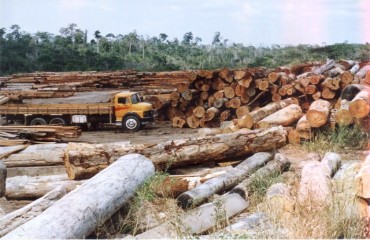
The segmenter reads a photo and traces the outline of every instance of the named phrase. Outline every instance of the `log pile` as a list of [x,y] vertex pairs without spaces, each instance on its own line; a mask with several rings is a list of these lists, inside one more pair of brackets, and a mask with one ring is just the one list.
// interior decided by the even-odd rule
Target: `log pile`
[[81,129],[76,126],[55,126],[49,125],[45,126],[39,125],[41,126],[0,126],[0,146],[8,146],[28,143],[33,142],[53,142],[58,141],[64,138],[78,138],[81,134]]
[[191,71],[157,72],[159,73],[149,72],[138,72],[130,70],[125,71],[99,72],[94,71],[84,72],[43,72],[16,74],[2,78],[0,87],[1,93],[13,100],[19,100],[29,98],[44,98],[67,97],[73,95],[74,92],[87,91],[92,91],[103,88],[115,88],[143,92],[146,94],[157,94],[170,93],[174,88],[177,83],[184,83],[195,74]]
[[[300,105],[301,111],[296,107],[292,109],[286,109],[280,113],[285,119],[271,115],[271,119],[281,120],[284,125],[290,125],[301,117],[301,113],[305,113],[313,102],[320,99],[330,103],[330,110],[335,106],[339,109],[337,102],[343,89],[350,84],[367,84],[366,80],[368,75],[369,64],[360,68],[359,64],[353,61],[338,61],[328,60],[325,64],[315,63],[294,66],[290,68],[278,68],[274,70],[268,70],[261,68],[252,68],[232,70],[224,69],[213,71],[198,71],[195,79],[185,84],[181,83],[176,86],[177,90],[171,93],[171,105],[167,112],[167,116],[172,120],[172,126],[181,128],[187,126],[192,128],[205,127],[219,127],[221,122],[236,119],[236,125],[249,128],[282,124],[277,122],[271,122],[268,118],[259,125],[257,122],[290,104],[285,104],[277,109],[271,109],[262,117],[254,117],[260,114],[257,109],[262,107],[271,102],[279,103],[283,99],[293,99],[294,103]],[[367,98],[361,94],[356,105],[357,109],[362,107],[361,103],[367,103]],[[356,118],[361,118],[367,113],[369,109],[362,109]],[[252,125],[250,117],[254,118]],[[322,110],[327,111],[327,106]],[[343,121],[339,117],[338,122]]]

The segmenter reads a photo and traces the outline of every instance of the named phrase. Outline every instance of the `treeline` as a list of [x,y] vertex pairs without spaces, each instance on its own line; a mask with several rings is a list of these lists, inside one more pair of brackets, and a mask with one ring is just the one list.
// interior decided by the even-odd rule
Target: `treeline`
[[232,43],[222,37],[220,33],[216,31],[211,44],[203,44],[201,38],[194,36],[192,32],[185,33],[182,39],[169,39],[167,34],[163,33],[153,37],[145,37],[134,31],[125,35],[108,33],[104,36],[100,31],[94,31],[94,39],[88,40],[87,32],[81,29],[75,24],[71,24],[66,27],[60,29],[60,34],[56,35],[46,32],[38,32],[33,34],[22,31],[19,25],[13,25],[8,29],[0,27],[0,75],[4,75],[22,72],[47,71],[73,71],[134,69],[140,71],[164,71],[192,69],[215,69],[225,67],[231,68],[261,66],[274,67],[309,61],[330,59],[348,59],[366,61],[370,61],[370,44],[350,44],[346,42],[327,46],[309,45],[287,46],[274,45],[267,47],[246,46],[242,44]]

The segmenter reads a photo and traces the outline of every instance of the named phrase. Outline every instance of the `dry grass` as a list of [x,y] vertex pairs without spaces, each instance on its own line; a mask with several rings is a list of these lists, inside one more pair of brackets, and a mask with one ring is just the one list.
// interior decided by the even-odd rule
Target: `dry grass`
[[137,191],[135,195],[128,204],[112,217],[110,221],[99,226],[96,231],[96,238],[118,238],[125,234],[134,235],[156,226],[170,219],[176,218],[176,217],[182,210],[177,206],[176,201],[173,197],[169,184],[163,184],[166,181],[168,174],[161,172],[156,172],[156,174],[147,180]]
[[348,150],[359,150],[367,148],[368,137],[367,133],[364,133],[360,127],[356,126],[339,126],[334,131],[328,128],[321,129],[316,131],[313,139],[303,143],[303,147],[310,152],[318,152],[321,154],[331,151],[339,153],[344,153]]

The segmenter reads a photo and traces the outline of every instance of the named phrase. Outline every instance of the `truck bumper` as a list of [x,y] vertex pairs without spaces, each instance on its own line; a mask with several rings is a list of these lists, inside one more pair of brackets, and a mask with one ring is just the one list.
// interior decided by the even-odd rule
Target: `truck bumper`
[[154,117],[146,117],[141,119],[141,124],[144,125],[149,124],[154,122]]

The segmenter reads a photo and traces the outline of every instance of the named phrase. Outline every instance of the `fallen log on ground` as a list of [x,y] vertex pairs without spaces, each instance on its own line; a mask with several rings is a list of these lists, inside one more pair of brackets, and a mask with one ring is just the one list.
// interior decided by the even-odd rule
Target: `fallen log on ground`
[[245,210],[250,204],[237,194],[229,194],[218,199],[213,202],[205,204],[181,215],[175,220],[168,222],[135,236],[136,239],[157,238],[175,238],[179,236],[189,236],[192,234],[200,234],[214,227],[218,224],[227,222],[233,216]]
[[20,226],[4,236],[4,239],[28,238],[32,239],[51,238],[67,239],[76,238],[87,238],[95,229],[99,224],[103,223],[108,219],[126,203],[134,194],[137,188],[145,181],[154,174],[154,166],[150,160],[138,154],[131,154],[120,158],[110,166],[83,184],[78,188],[69,193],[39,215],[26,223]]
[[141,145],[97,144],[99,145],[70,143],[67,149],[65,158],[66,170],[70,179],[80,179],[87,178],[92,176],[113,162],[121,155],[134,152],[139,153],[151,159],[156,167],[162,169],[179,166],[204,162],[245,157],[249,154],[263,151],[267,151],[279,148],[286,144],[287,136],[287,131],[281,126],[266,129],[249,130],[243,129],[233,133],[226,134],[222,134],[200,138],[200,137],[170,141],[154,145],[147,146]]
[[67,188],[64,186],[59,186],[42,197],[31,203],[2,217],[0,219],[0,237],[2,237],[19,226],[29,221],[40,214],[49,207],[66,194],[67,194]]
[[12,154],[16,153],[23,150],[29,146],[26,145],[16,145],[14,146],[0,147],[0,159],[6,158],[7,157]]
[[248,178],[243,181],[233,188],[230,192],[231,193],[237,193],[241,196],[246,199],[248,198],[248,193],[250,190],[252,183],[257,180],[263,179],[280,174],[284,171],[290,168],[290,163],[288,159],[283,155],[279,153],[275,155],[274,160],[270,161],[266,165],[259,169]]
[[64,154],[67,144],[57,144],[49,143],[47,144],[31,145],[22,151],[18,153],[9,155],[7,158],[2,159],[8,168],[16,167],[39,166],[46,166],[63,165],[64,163],[63,158]]
[[82,181],[69,180],[66,174],[61,175],[39,176],[36,177],[22,176],[7,178],[6,183],[6,192],[5,197],[9,200],[23,200],[36,199],[41,197],[59,186],[65,186],[68,192],[74,189],[83,183]]
[[302,174],[297,195],[298,202],[303,206],[322,207],[326,206],[331,203],[332,195],[332,189],[331,178],[337,170],[341,163],[341,159],[339,155],[335,153],[327,152],[321,162],[313,161],[307,162],[304,166],[302,170]]
[[228,172],[224,175],[209,180],[195,188],[180,195],[177,199],[177,203],[184,209],[196,206],[204,202],[214,194],[222,192],[226,192],[235,186],[249,175],[256,169],[264,165],[273,158],[272,154],[265,152],[261,152],[253,155],[245,160],[236,167]]
[[249,236],[258,237],[251,234],[250,235],[248,231],[252,231],[255,235],[260,230],[261,230],[265,231],[268,226],[272,227],[271,226],[271,224],[266,214],[262,212],[258,212],[252,214],[245,218],[240,219],[235,223],[225,228],[225,231],[232,234],[244,234],[247,232]]
[[[183,193],[192,189],[202,184],[210,179],[218,177],[227,173],[228,172],[227,170],[233,169],[232,165],[227,167],[215,168],[210,171],[203,171],[203,173],[196,174],[178,175],[170,175],[165,179],[163,183],[168,189],[171,194],[171,196],[176,197]],[[218,171],[214,171],[214,170],[218,169]],[[160,193],[156,193],[159,194],[160,196]]]

